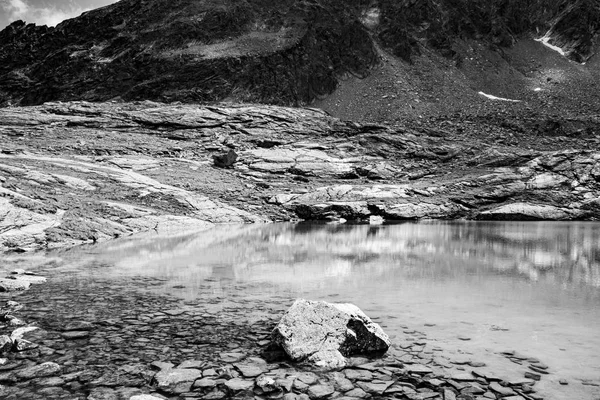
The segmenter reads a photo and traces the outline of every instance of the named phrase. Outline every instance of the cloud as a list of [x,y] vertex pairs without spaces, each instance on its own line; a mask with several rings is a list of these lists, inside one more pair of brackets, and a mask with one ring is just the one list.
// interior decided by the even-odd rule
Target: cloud
[[27,14],[29,7],[24,1],[20,0],[8,0],[5,2],[3,2],[2,6],[5,11],[9,13],[10,17],[14,17],[14,16]]
[[43,25],[54,26],[68,18],[72,18],[79,15],[83,12],[90,9],[78,7],[71,3],[65,4],[59,8],[55,5],[51,6],[37,6],[28,4],[26,0],[0,0],[0,6],[7,14],[9,21],[23,20],[29,23],[35,23],[39,25]]

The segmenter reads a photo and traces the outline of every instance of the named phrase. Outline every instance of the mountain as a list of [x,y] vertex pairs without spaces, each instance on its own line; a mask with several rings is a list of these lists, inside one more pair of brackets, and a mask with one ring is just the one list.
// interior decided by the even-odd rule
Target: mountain
[[[397,72],[420,78],[411,68],[421,59],[430,59],[436,72],[448,71],[465,77],[465,82],[457,82],[449,92],[475,92],[482,73],[498,87],[504,87],[506,79],[496,79],[494,68],[468,72],[468,61],[482,54],[487,61],[495,57],[518,76],[525,74],[518,62],[507,56],[507,51],[523,40],[539,38],[558,48],[576,64],[588,63],[586,80],[598,81],[598,62],[594,56],[600,42],[600,4],[594,0],[287,0],[274,2],[265,0],[123,0],[117,3],[85,13],[51,28],[16,21],[0,32],[0,105],[33,105],[56,100],[103,101],[113,99],[197,102],[223,100],[291,105],[304,105],[332,94],[348,77],[368,77],[388,56],[400,63]],[[419,90],[432,92],[436,98],[435,89],[422,84]],[[574,93],[567,93],[564,98],[572,101]],[[572,102],[576,111],[580,105]]]

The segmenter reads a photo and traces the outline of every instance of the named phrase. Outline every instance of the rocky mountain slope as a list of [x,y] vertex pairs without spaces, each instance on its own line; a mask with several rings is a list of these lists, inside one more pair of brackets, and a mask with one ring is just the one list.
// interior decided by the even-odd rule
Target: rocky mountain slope
[[[430,122],[395,128],[381,125],[344,122],[315,109],[246,105],[226,106],[168,105],[146,101],[131,103],[47,103],[42,106],[0,109],[0,251],[20,251],[96,241],[148,230],[163,232],[203,229],[212,223],[273,221],[295,219],[364,221],[381,218],[394,221],[434,218],[566,220],[600,219],[600,152],[589,146],[591,139],[582,134],[567,135],[586,125],[597,126],[599,118],[565,121],[562,136],[534,136],[502,120],[468,121],[456,126],[452,121]],[[238,160],[226,169],[213,164],[232,149]],[[503,140],[493,144],[478,135],[483,130],[492,131]],[[522,119],[519,125],[535,124],[535,119]]]
[[[457,73],[465,69],[467,84],[479,81],[476,73],[467,73],[474,56],[485,54],[485,60],[501,59],[509,68],[518,69],[505,51],[524,38],[539,38],[560,48],[568,58],[580,63],[593,61],[600,33],[600,5],[594,0],[445,0],[441,1],[425,0],[289,0],[273,2],[263,0],[225,1],[203,0],[123,0],[115,4],[85,13],[54,28],[41,27],[17,21],[0,32],[0,105],[29,105],[58,100],[104,101],[109,99],[176,101],[189,102],[231,100],[293,105],[306,104],[331,93],[349,76],[366,77],[381,61],[382,51],[402,61],[401,69],[417,79],[420,75],[409,67],[423,58],[440,57],[436,70]],[[461,82],[454,82],[453,92],[473,91]],[[485,75],[494,79],[494,68],[486,68]],[[561,96],[562,100],[570,102],[572,96]]]
[[[597,1],[503,0],[358,0],[212,1],[124,0],[49,28],[16,22],[0,32],[0,125],[0,251],[20,251],[102,240],[141,231],[200,230],[214,223],[295,220],[395,221],[428,218],[590,220],[600,219],[600,60],[598,56],[600,7]],[[280,105],[310,105],[316,108],[287,108]]]

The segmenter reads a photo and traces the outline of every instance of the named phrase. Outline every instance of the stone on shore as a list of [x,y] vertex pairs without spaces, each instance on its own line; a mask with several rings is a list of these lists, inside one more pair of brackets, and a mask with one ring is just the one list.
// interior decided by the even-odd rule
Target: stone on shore
[[324,369],[330,369],[341,368],[347,364],[344,357],[356,354],[362,354],[372,352],[385,352],[390,345],[389,337],[383,331],[380,326],[372,321],[357,306],[350,304],[336,304],[319,301],[310,301],[303,299],[297,299],[284,315],[272,333],[273,341],[282,347],[287,354],[295,361],[307,360]]
[[154,377],[155,380],[159,389],[168,393],[178,394],[188,392],[191,388],[195,380],[200,378],[202,374],[201,370],[191,369],[167,369],[158,372]]

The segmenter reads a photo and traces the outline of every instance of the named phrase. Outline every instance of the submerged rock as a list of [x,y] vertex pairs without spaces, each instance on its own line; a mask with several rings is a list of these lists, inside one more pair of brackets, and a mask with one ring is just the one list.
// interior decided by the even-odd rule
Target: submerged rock
[[327,397],[333,394],[335,390],[333,386],[331,385],[323,384],[319,384],[321,385],[317,385],[311,386],[308,390],[308,394],[311,399],[319,399]]
[[177,394],[186,392],[190,390],[195,380],[200,378],[202,374],[201,370],[191,369],[166,369],[168,370],[163,370],[157,373],[154,378],[159,389],[169,393],[175,393]]
[[16,269],[11,271],[11,275],[7,276],[6,279],[13,279],[25,282],[28,282],[32,284],[39,284],[48,282],[45,277],[37,275],[36,273],[22,269]]
[[45,331],[33,326],[29,326],[25,327],[21,327],[14,330],[11,334],[10,339],[13,344],[12,350],[17,352],[29,350],[34,349],[40,346],[34,342],[38,340],[38,339],[42,339],[46,333]]
[[267,364],[264,360],[256,358],[252,358],[242,363],[238,363],[234,364],[235,367],[244,377],[249,378],[256,377],[260,375],[268,370]]
[[11,339],[8,335],[0,335],[0,354],[10,351],[13,345],[13,341]]
[[12,314],[22,309],[23,305],[17,302],[13,301],[7,301],[5,305],[6,306],[1,307],[0,310],[0,318],[4,318],[8,315]]
[[61,371],[61,367],[57,364],[52,362],[46,362],[41,364],[19,370],[15,372],[16,377],[24,380],[28,379],[46,377],[51,376],[57,374]]
[[282,347],[291,358],[296,361],[306,360],[325,369],[341,368],[347,364],[345,357],[356,354],[362,354],[372,352],[384,352],[390,347],[390,340],[386,333],[356,306],[351,304],[336,304],[319,301],[310,301],[298,298],[285,314],[272,333],[273,341]]
[[152,395],[146,394],[142,394],[140,395],[135,395],[129,398],[131,399],[128,400],[163,400],[163,398],[161,397],[157,397]]
[[16,279],[0,279],[0,292],[5,292],[20,291],[29,289],[31,284],[29,281]]
[[93,388],[88,396],[86,400],[116,400],[119,398],[118,395],[114,389],[106,387],[99,387],[97,388]]
[[251,389],[254,387],[254,383],[255,382],[246,380],[239,378],[234,378],[225,382],[225,386],[230,390],[234,392],[242,391],[246,391]]
[[87,338],[90,334],[90,332],[88,331],[67,331],[62,334],[62,337],[68,340],[72,340],[79,339]]
[[91,322],[83,321],[77,321],[69,323],[62,329],[66,332],[71,331],[88,331],[93,330],[94,326]]

